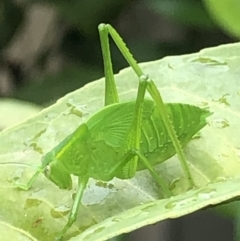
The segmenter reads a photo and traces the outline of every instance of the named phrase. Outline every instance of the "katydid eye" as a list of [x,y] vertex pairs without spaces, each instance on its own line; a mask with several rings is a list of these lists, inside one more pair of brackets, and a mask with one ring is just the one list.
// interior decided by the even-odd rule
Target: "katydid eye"
[[46,175],[48,178],[51,174],[51,167],[48,165],[47,165],[44,170],[45,177]]

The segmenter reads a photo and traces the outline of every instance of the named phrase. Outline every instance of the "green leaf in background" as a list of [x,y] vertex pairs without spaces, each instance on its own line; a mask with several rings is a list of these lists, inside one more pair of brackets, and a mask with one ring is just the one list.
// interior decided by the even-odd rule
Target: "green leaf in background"
[[0,221],[0,236],[1,240],[5,240],[24,241],[38,241],[28,233],[23,230],[17,228],[6,223]]
[[2,98],[0,98],[0,130],[1,130],[8,127],[13,126],[38,113],[41,109],[43,109],[38,106],[31,103],[26,102],[14,99]]
[[175,0],[160,0],[162,1],[154,0],[147,0],[146,3],[154,12],[156,12],[160,13],[177,22],[177,23],[181,23],[192,27],[200,27],[206,29],[211,29],[215,28],[215,25],[211,19],[208,15],[201,1],[197,0],[181,0],[183,1]]
[[[200,138],[193,139],[185,148],[186,154],[198,189],[187,191],[187,181],[183,175],[179,160],[174,157],[156,167],[158,171],[172,186],[175,196],[168,199],[162,199],[159,189],[149,173],[145,171],[138,172],[132,180],[123,180],[115,179],[107,183],[95,180],[91,180],[84,194],[77,221],[73,226],[64,240],[79,241],[102,241],[110,238],[168,218],[176,218],[193,212],[209,205],[213,205],[240,196],[240,127],[240,86],[239,82],[240,70],[240,44],[230,44],[204,50],[195,54],[165,58],[161,60],[142,64],[142,69],[154,79],[166,102],[183,102],[210,108],[214,114],[208,119],[209,123],[201,132]],[[104,81],[101,79],[63,97],[55,104],[23,123],[0,133],[0,211],[1,223],[10,224],[20,230],[25,230],[40,241],[52,241],[57,233],[61,230],[66,222],[76,187],[72,191],[60,190],[42,175],[37,180],[32,189],[25,191],[14,188],[13,181],[18,180],[26,182],[40,163],[41,156],[50,150],[92,114],[102,108],[104,96]],[[121,100],[135,99],[138,80],[129,67],[119,73],[116,78]]]
[[209,13],[218,24],[229,34],[238,38],[239,40],[240,36],[240,1],[238,0],[220,0],[222,1],[216,0],[204,0],[205,6]]

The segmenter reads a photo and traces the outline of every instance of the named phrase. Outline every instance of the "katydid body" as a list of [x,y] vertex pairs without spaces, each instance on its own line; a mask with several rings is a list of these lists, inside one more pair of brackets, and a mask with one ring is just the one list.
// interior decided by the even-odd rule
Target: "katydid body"
[[[152,80],[143,74],[143,73],[119,36],[111,26],[103,24],[99,26],[100,36],[103,53],[105,76],[105,107],[91,117],[87,122],[82,124],[72,133],[42,158],[42,165],[31,179],[26,185],[18,185],[20,188],[29,189],[39,174],[44,172],[47,178],[61,188],[69,189],[72,187],[71,174],[78,176],[79,187],[70,213],[68,222],[60,234],[59,239],[66,233],[76,219],[77,214],[80,203],[89,178],[93,178],[97,180],[108,181],[116,177],[122,179],[128,179],[133,177],[137,171],[141,170],[148,169],[157,183],[161,186],[163,194],[167,197],[171,196],[171,192],[164,180],[155,171],[153,166],[166,160],[177,153],[190,187],[194,187],[194,182],[189,169],[181,146],[186,145],[196,133],[206,125],[206,118],[210,115],[209,111],[195,106],[181,103],[164,104],[157,88]],[[119,103],[118,95],[113,74],[108,41],[108,34],[110,33],[122,53],[139,78],[139,85],[136,100]],[[145,93],[147,90],[153,99],[145,99]]]
[[[93,116],[85,123],[81,125],[70,135],[49,153],[46,156],[43,161],[49,162],[55,167],[59,166],[62,171],[65,170],[67,176],[71,174],[81,177],[93,178],[97,180],[108,181],[116,177],[122,179],[129,179],[133,177],[136,171],[146,169],[145,164],[138,160],[133,168],[126,168],[126,163],[122,163],[118,168],[117,165],[122,156],[122,148],[130,130],[134,114],[136,103],[134,100],[127,102],[123,102],[107,106]],[[176,153],[175,149],[164,125],[162,119],[157,110],[156,106],[152,100],[144,99],[143,112],[141,127],[141,136],[139,152],[146,157],[149,162],[153,166],[167,160]],[[173,126],[178,130],[177,133],[179,139],[183,145],[190,141],[194,134],[195,134],[206,125],[206,117],[209,116],[209,111],[198,108],[198,107],[186,104],[173,104],[169,103],[165,105],[167,106],[169,115],[173,121]],[[71,188],[69,180],[64,188]],[[110,170],[116,165],[114,172]],[[186,114],[191,112],[191,116]]]

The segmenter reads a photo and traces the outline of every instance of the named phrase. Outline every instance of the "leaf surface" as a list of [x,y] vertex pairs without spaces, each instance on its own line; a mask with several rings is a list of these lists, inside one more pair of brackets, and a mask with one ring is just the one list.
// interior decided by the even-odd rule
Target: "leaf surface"
[[[187,191],[188,185],[176,156],[157,166],[157,171],[170,183],[175,196],[168,199],[162,199],[161,191],[147,171],[138,172],[132,180],[121,180],[115,179],[107,183],[91,180],[84,194],[77,221],[66,236],[64,240],[79,241],[101,241],[112,237],[165,219],[179,217],[195,211],[209,205],[213,205],[240,196],[239,184],[240,180],[240,86],[239,82],[240,72],[240,44],[230,44],[203,50],[195,54],[171,57],[141,65],[145,73],[150,75],[155,81],[162,95],[165,102],[182,102],[210,108],[213,113],[208,119],[208,125],[201,130],[200,138],[195,138],[186,146],[185,151],[198,189]],[[57,145],[62,139],[68,135],[80,124],[103,107],[104,87],[104,80],[100,79],[87,85],[80,89],[67,95],[54,104],[33,117],[18,125],[0,132],[0,213],[1,221],[20,230],[28,232],[39,241],[52,241],[65,224],[67,219],[72,202],[72,195],[76,189],[76,184],[73,191],[61,190],[51,183],[42,174],[37,180],[29,191],[16,190],[13,183],[15,179],[26,183],[40,163],[41,156]],[[138,80],[132,70],[128,68],[116,75],[116,79],[121,101],[135,99]]]
[[203,1],[205,5],[205,6],[209,13],[216,22],[224,31],[232,36],[237,37],[239,40],[240,34],[240,17],[239,13],[240,9],[240,2],[237,0],[220,0],[222,1],[214,0],[205,0]]
[[38,113],[41,109],[39,106],[26,102],[14,99],[4,98],[0,98],[0,130],[17,124],[34,115]]

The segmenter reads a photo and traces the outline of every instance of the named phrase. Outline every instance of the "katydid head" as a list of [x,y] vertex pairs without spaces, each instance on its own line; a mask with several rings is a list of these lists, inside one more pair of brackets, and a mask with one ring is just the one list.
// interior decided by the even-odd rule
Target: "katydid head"
[[60,161],[54,160],[54,153],[48,153],[44,158],[43,162],[47,163],[47,164],[44,169],[44,174],[47,178],[49,180],[59,187],[61,189],[71,189],[72,187],[72,182],[70,174],[65,170]]

